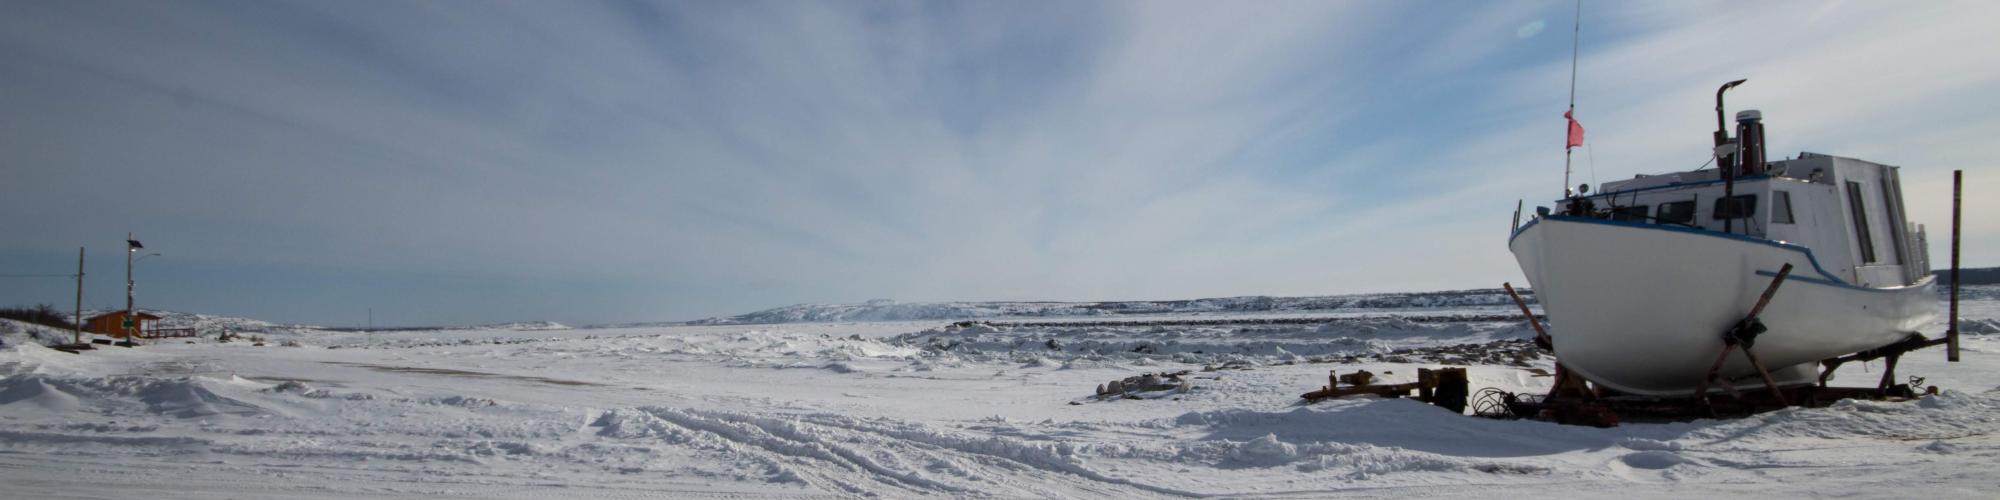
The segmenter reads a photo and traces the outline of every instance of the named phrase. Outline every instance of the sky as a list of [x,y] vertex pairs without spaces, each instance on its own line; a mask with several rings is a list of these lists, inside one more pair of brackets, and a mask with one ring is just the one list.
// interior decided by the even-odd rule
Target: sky
[[[154,254],[135,267],[139,306],[325,325],[433,325],[545,320],[577,324],[698,319],[797,303],[974,300],[1122,300],[1483,288],[1524,281],[1504,241],[1517,199],[1541,206],[1560,196],[1575,2],[1050,2],[130,1],[0,1],[0,275],[69,274],[86,246],[85,308],[121,308],[124,236],[131,231]],[[2000,128],[2000,4],[1989,2],[1587,2],[1582,8],[1574,101],[1588,140],[1575,154],[1575,183],[1693,169],[1708,159],[1715,87],[1745,77],[1729,106],[1763,110],[1773,157],[1813,151],[1901,166],[1910,215],[1931,228],[1933,263],[1946,264],[1951,169],[1967,171],[1965,265],[2000,266],[2000,178],[1993,141]],[[0,277],[0,304],[71,304],[71,280]]]

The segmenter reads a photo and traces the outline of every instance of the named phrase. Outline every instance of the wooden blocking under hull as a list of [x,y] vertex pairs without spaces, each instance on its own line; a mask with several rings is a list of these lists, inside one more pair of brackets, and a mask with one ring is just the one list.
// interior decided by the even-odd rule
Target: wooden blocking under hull
[[1445,368],[1432,372],[1434,376],[1434,392],[1425,399],[1430,403],[1457,413],[1463,413],[1467,405],[1469,394],[1469,377],[1465,368]]
[[[1370,394],[1387,398],[1409,397],[1414,390],[1417,394],[1417,399],[1458,413],[1464,413],[1469,393],[1469,378],[1464,367],[1435,369],[1419,368],[1416,382],[1396,384],[1372,385],[1373,374],[1364,370],[1345,375],[1330,371],[1329,380],[1334,384],[1300,395],[1309,402],[1355,395]],[[1341,383],[1349,383],[1344,387]]]
[[1803,386],[1781,389],[1781,396],[1759,391],[1748,391],[1735,396],[1712,395],[1708,398],[1682,397],[1653,397],[1626,395],[1611,395],[1589,399],[1567,396],[1539,398],[1505,394],[1505,414],[1479,414],[1483,416],[1508,419],[1523,418],[1572,425],[1614,427],[1624,421],[1645,422],[1663,422],[1686,421],[1705,418],[1726,418],[1743,417],[1790,407],[1824,407],[1845,399],[1901,401],[1916,397],[1918,392],[1906,384],[1897,384],[1886,389]]

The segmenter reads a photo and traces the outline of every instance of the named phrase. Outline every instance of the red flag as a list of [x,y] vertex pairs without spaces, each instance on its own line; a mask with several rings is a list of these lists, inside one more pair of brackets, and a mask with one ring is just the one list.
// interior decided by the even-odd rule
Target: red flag
[[1582,146],[1584,142],[1584,130],[1578,121],[1573,118],[1572,114],[1573,110],[1565,112],[1564,116],[1568,121],[1568,135],[1566,149]]

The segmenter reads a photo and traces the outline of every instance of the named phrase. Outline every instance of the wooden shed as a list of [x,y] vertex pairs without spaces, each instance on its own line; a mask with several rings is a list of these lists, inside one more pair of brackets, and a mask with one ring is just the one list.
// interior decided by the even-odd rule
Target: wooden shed
[[[88,318],[86,322],[85,330],[95,333],[121,338],[126,337],[126,331],[123,325],[126,318],[126,312],[121,310],[98,315]],[[145,338],[147,329],[151,328],[152,323],[163,318],[148,313],[140,312],[136,314],[136,320],[133,331],[141,338]]]

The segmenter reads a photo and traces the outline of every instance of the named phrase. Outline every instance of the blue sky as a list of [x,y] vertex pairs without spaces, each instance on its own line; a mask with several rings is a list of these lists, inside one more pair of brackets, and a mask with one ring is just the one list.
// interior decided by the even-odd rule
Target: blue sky
[[[0,1],[0,212],[9,215],[0,244],[0,274],[69,273],[78,246],[90,247],[86,307],[121,304],[121,238],[130,230],[161,256],[140,263],[141,306],[323,324],[360,324],[371,306],[379,324],[432,324],[548,320],[579,324],[700,318],[801,302],[1039,299],[1093,300],[1315,294],[1484,287],[1521,279],[1503,240],[1515,199],[1544,204],[1561,192],[1562,120],[1570,71],[1571,2],[295,2],[261,1]],[[2000,51],[1991,50],[2000,10],[1988,3],[1595,2],[1585,6],[1576,113],[1591,133],[1577,159],[1580,182],[1689,169],[1705,160],[1715,85],[1746,77],[1731,106],[1764,110],[1774,152],[1823,152],[1903,166],[1913,217],[1938,231],[1947,224],[1949,170],[1968,170],[1971,214],[2000,214],[1990,138],[2000,133]],[[5,279],[0,303],[68,303],[72,288],[62,279]],[[2000,225],[1976,215],[1968,222],[1967,263],[2000,265]]]

